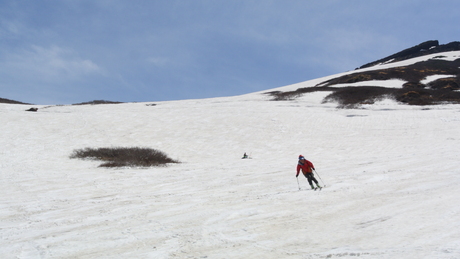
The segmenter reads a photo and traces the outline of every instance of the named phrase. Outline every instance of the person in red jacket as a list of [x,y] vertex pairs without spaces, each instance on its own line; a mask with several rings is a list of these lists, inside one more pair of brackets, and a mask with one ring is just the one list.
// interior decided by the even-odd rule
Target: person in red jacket
[[317,186],[317,188],[322,188],[318,183],[318,182],[314,176],[312,170],[315,170],[314,166],[311,162],[307,160],[301,155],[299,155],[299,159],[296,172],[296,177],[298,177],[301,168],[303,174],[307,179],[312,189],[315,189],[313,183],[314,181]]

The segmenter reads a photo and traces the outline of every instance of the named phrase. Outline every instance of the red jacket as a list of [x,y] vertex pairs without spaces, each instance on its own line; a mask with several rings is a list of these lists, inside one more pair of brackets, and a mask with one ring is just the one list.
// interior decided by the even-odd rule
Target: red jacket
[[299,174],[301,168],[304,175],[308,173],[312,173],[312,169],[314,169],[314,165],[309,161],[305,159],[301,160],[299,160],[299,162],[297,166],[297,171],[296,178]]

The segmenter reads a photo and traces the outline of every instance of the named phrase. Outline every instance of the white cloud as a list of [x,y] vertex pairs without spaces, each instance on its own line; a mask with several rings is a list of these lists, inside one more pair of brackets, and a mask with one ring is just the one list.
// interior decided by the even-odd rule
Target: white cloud
[[14,76],[20,79],[29,78],[40,81],[59,81],[75,80],[88,75],[95,74],[102,74],[105,72],[97,64],[90,60],[81,58],[75,53],[73,51],[56,46],[52,46],[47,48],[41,46],[33,45],[28,49],[19,51],[15,53],[4,55],[4,58],[0,65],[3,71],[8,71],[10,76]]

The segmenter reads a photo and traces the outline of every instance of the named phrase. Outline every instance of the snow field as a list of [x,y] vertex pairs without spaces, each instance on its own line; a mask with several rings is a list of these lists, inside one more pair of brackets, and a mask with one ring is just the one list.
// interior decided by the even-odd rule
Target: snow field
[[[460,254],[459,162],[458,158],[460,110],[458,105],[416,107],[399,105],[389,100],[351,110],[337,110],[334,104],[321,104],[322,97],[328,93],[311,93],[295,101],[272,102],[258,93],[234,97],[164,102],[152,107],[142,103],[110,105],[41,107],[37,113],[24,112],[29,106],[15,105],[0,105],[1,133],[0,169],[1,173],[0,252],[5,258],[458,258]],[[138,146],[158,149],[183,163],[157,168],[98,168],[99,162],[68,158],[72,151],[80,147]],[[327,187],[320,191],[309,191],[306,179],[299,175],[300,192],[295,177],[295,167],[299,153],[312,161]],[[241,160],[244,151],[251,155],[252,159]]]

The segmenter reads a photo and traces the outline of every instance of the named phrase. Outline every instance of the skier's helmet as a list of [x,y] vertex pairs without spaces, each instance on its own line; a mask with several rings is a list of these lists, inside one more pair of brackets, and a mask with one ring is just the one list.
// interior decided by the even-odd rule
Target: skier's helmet
[[306,159],[302,156],[304,155],[299,155],[299,160]]

